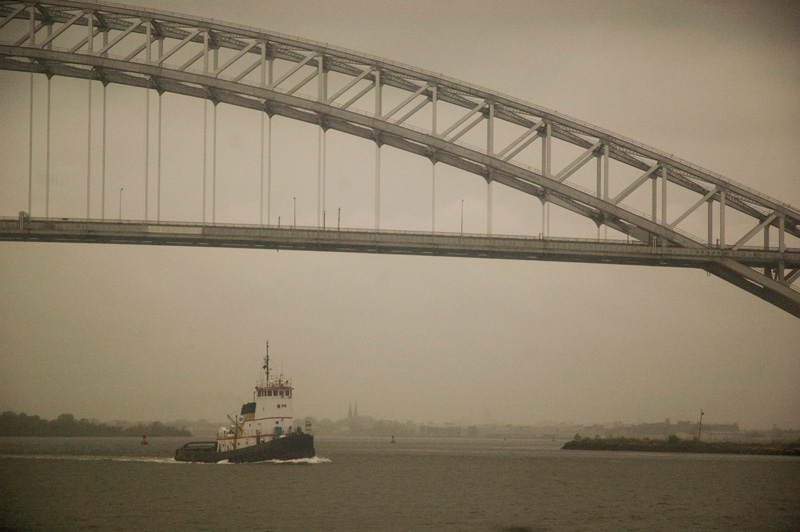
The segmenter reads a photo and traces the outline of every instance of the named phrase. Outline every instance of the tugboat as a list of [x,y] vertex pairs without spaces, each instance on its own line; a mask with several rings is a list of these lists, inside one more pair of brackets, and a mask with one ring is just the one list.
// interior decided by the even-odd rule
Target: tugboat
[[232,423],[230,428],[221,427],[214,442],[191,442],[177,449],[175,455],[175,461],[214,463],[224,460],[235,463],[274,460],[291,460],[315,457],[313,436],[309,433],[310,425],[306,421],[306,433],[299,427],[293,427],[292,401],[293,389],[289,380],[284,379],[282,375],[275,377],[270,375],[269,360],[269,343],[267,342],[263,368],[264,372],[253,393],[253,401],[243,404],[240,414],[235,420],[228,416]]

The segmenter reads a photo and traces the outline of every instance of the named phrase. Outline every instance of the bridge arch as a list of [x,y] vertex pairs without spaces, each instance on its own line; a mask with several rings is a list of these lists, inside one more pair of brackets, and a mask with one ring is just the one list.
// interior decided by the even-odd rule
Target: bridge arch
[[[793,207],[661,151],[556,112],[508,96],[416,68],[364,54],[275,33],[178,14],[90,2],[56,1],[31,4],[9,2],[0,7],[0,68],[149,88],[243,107],[316,125],[374,141],[378,147],[385,144],[484,177],[489,188],[497,182],[572,212],[645,243],[665,249],[709,250],[719,256],[703,268],[794,313],[800,312],[800,298],[792,285],[800,276],[800,265],[785,243],[785,236],[800,238],[800,212]],[[765,234],[762,250],[772,253],[758,268],[727,253],[740,250],[761,232]],[[735,210],[749,218],[751,229],[732,242],[725,239],[725,210]],[[691,207],[669,221],[667,205],[673,189],[688,191],[696,198]],[[678,227],[685,218],[705,205],[709,212],[705,234],[691,234]],[[640,173],[610,194],[609,163],[620,163]],[[650,184],[653,208],[647,215],[625,205],[625,198]],[[586,190],[568,180],[594,160],[597,164],[596,190]],[[552,168],[552,151],[558,142],[571,147],[578,155],[562,168]],[[518,154],[536,142],[542,150],[539,169],[519,163]],[[485,131],[485,145],[479,148],[461,142],[467,133]],[[372,110],[356,109],[356,104],[371,99]],[[496,132],[502,128],[511,133],[502,144]],[[714,243],[712,229],[717,223],[720,243]],[[389,90],[395,94],[391,106],[386,104]],[[450,110],[450,120],[445,123],[443,108]],[[769,233],[777,234],[777,242],[769,242]],[[486,231],[491,233],[491,213]]]

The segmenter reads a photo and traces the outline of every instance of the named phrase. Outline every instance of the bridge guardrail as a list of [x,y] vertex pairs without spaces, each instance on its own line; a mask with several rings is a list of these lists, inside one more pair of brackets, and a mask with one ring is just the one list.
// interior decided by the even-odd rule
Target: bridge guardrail
[[[617,254],[625,250],[637,250],[631,257],[647,255],[680,262],[681,257],[713,258],[756,261],[775,260],[776,248],[744,247],[734,251],[729,247],[716,246],[699,248],[666,247],[639,242],[605,239],[531,236],[523,235],[492,235],[477,233],[432,232],[393,230],[374,230],[355,228],[321,228],[310,226],[283,226],[227,223],[223,224],[209,224],[201,222],[158,222],[138,220],[94,220],[66,218],[25,218],[25,224],[43,225],[45,230],[49,224],[53,230],[63,229],[91,235],[92,229],[100,225],[113,227],[113,231],[120,235],[169,235],[189,237],[239,237],[256,238],[265,236],[267,231],[283,231],[289,237],[312,242],[319,233],[330,235],[339,233],[348,235],[352,243],[354,235],[361,235],[363,243],[391,246],[391,241],[378,242],[378,237],[394,235],[405,238],[399,243],[408,245],[410,240],[426,246],[436,246],[436,238],[446,238],[441,244],[447,246],[457,242],[469,256],[469,250],[480,250],[488,254],[523,249],[524,242],[538,242],[551,252],[559,250],[570,253],[578,251],[605,254],[610,253]],[[0,217],[0,226],[17,233],[26,233],[19,225],[20,217]],[[800,261],[800,249],[789,248],[781,256],[796,256],[789,261]],[[800,286],[786,284],[793,292],[800,293]],[[577,250],[573,246],[578,243],[590,245]],[[328,239],[319,243],[335,243]],[[230,230],[240,230],[238,235]],[[477,257],[490,255],[479,254],[473,256]],[[247,230],[246,234],[241,234],[242,229]]]
[[[561,242],[568,243],[574,242],[632,246],[644,248],[652,248],[654,244],[628,239],[611,239],[584,237],[568,237],[491,233],[483,233],[436,231],[414,231],[391,229],[376,229],[341,227],[324,227],[297,225],[254,224],[226,223],[221,222],[211,223],[179,221],[162,221],[127,219],[91,219],[56,217],[45,218],[41,217],[28,217],[26,223],[49,222],[67,223],[77,230],[82,226],[87,229],[96,224],[110,225],[117,224],[117,229],[123,232],[163,233],[168,234],[204,234],[196,229],[249,229],[256,233],[265,230],[277,230],[313,233],[348,233],[352,234],[414,236],[427,238],[440,236],[470,239],[494,239],[498,241],[541,241],[553,243]],[[721,246],[716,244],[699,248],[680,248],[683,252],[691,254],[703,254],[710,249],[723,252],[731,250],[732,245]],[[737,250],[754,252],[765,251],[777,251],[777,246],[766,249],[762,246],[741,246]],[[0,216],[0,222],[12,222],[18,226],[19,217]],[[800,248],[785,248],[786,253],[800,253]],[[183,233],[180,228],[192,229]],[[661,245],[655,245],[656,249],[661,250]]]

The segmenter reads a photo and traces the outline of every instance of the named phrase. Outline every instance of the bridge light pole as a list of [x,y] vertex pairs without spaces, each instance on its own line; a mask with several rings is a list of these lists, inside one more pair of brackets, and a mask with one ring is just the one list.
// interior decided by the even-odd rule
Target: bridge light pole
[[293,230],[296,226],[296,197],[293,197]]
[[460,233],[462,237],[463,235],[463,227],[464,207],[464,199],[462,199],[461,204],[461,228]]
[[125,188],[120,188],[119,193],[119,216],[118,218],[121,222],[122,204],[122,193],[124,189]]

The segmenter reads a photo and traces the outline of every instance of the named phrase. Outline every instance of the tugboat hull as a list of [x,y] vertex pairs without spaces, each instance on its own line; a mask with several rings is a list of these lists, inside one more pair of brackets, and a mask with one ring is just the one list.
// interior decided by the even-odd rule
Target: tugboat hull
[[195,442],[187,444],[177,449],[175,455],[175,461],[210,463],[214,463],[224,460],[234,463],[267,461],[272,460],[291,460],[307,458],[311,458],[316,455],[314,447],[313,436],[309,434],[293,434],[273,439],[251,446],[224,452],[216,452],[216,442]]

